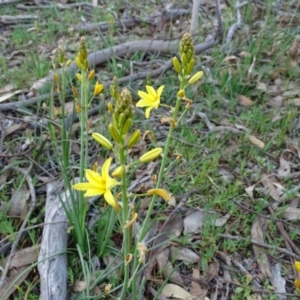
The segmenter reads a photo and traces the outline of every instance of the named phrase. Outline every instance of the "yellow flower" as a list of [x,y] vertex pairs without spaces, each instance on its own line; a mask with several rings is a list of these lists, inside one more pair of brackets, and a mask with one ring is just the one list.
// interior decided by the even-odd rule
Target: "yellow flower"
[[94,96],[98,96],[103,90],[103,85],[101,84],[97,81],[94,87]]
[[296,288],[299,294],[300,292],[300,280],[296,279],[294,281],[294,285]]
[[294,264],[296,269],[299,274],[300,274],[300,262],[296,261],[295,260],[295,264]]
[[118,205],[112,194],[111,189],[119,183],[114,179],[109,176],[109,171],[112,159],[113,158],[108,158],[105,162],[102,167],[102,175],[89,169],[86,169],[86,178],[89,182],[74,184],[73,188],[80,191],[86,191],[83,197],[90,197],[94,196],[103,195],[107,203],[117,209]]
[[141,98],[136,105],[136,107],[147,107],[145,114],[145,118],[149,118],[150,112],[153,108],[157,109],[160,104],[160,99],[162,92],[164,88],[164,85],[159,87],[157,91],[151,86],[146,85],[146,88],[148,93],[146,93],[142,91],[138,91],[138,94]]

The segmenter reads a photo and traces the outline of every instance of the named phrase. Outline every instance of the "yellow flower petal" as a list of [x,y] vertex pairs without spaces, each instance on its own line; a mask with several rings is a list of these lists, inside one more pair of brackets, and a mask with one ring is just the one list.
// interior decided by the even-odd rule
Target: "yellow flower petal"
[[300,262],[296,261],[295,263],[295,267],[298,273],[300,273]]
[[116,208],[118,205],[113,196],[110,190],[109,189],[104,193],[104,197],[107,203],[113,207]]
[[300,292],[300,280],[296,279],[294,281],[294,285],[296,288],[299,294]]
[[152,86],[150,86],[146,85],[146,88],[148,93],[151,97],[155,99],[157,95],[156,92]]
[[112,157],[108,158],[105,162],[102,167],[102,177],[105,178],[106,178],[106,177],[109,173],[110,166],[111,164],[112,158],[110,158]]
[[87,169],[85,173],[86,173],[86,178],[89,182],[90,185],[96,185],[94,186],[103,185],[103,181],[101,175],[98,173],[92,170],[88,169]]
[[155,99],[155,98],[152,97],[146,93],[142,91],[138,91],[138,95],[144,100],[149,102],[147,103],[151,103],[156,100]]
[[150,113],[153,107],[148,107],[145,112],[145,117],[148,119],[150,115]]
[[79,183],[72,186],[75,190],[81,191],[85,191],[91,187],[91,184],[89,183]]
[[144,99],[142,99],[138,101],[136,105],[136,107],[139,107],[152,106],[152,102],[149,101]]
[[158,89],[157,94],[157,98],[160,99],[162,92],[164,88],[164,84],[162,87],[161,85]]
[[98,188],[89,188],[84,195],[84,197],[89,197],[100,196],[104,194],[105,192],[105,190],[102,190]]

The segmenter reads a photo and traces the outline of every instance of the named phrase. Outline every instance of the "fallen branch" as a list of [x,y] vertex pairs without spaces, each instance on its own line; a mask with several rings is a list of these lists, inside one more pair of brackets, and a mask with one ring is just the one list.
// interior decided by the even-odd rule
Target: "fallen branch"
[[61,196],[61,201],[58,194],[59,186],[60,182],[52,182],[47,184],[47,194],[45,212],[45,225],[43,230],[43,234],[40,253],[38,260],[39,261],[38,268],[40,276],[40,282],[41,290],[40,299],[47,300],[63,300],[67,299],[67,257],[66,252],[68,236],[67,229],[69,223],[63,206],[61,202],[64,201],[68,207],[69,196],[67,192]]
[[[149,71],[145,71],[134,74],[117,79],[120,84],[127,82],[131,80],[143,79],[150,75],[154,77],[158,76],[172,68],[172,59],[170,59],[164,64],[166,65],[160,67],[160,68]],[[48,100],[51,95],[49,93],[35,97],[32,97],[31,99],[8,103],[0,104],[0,111],[6,111],[17,108],[29,106],[44,100]],[[105,62],[114,55],[113,54],[110,49],[107,49],[96,52],[89,55],[89,61],[90,65],[96,65]],[[158,41],[154,44],[149,43],[149,39],[145,45],[143,41],[137,42],[140,48],[139,49],[135,49],[132,47],[127,48],[127,51],[131,51],[135,52],[139,50],[143,51],[158,51],[159,47],[158,45]],[[195,53],[199,54],[211,48],[218,43],[215,41],[212,40],[196,45],[195,49]],[[51,72],[48,76],[38,81],[40,84],[36,83],[32,88],[41,88],[47,84],[52,84],[53,72]],[[171,46],[174,47],[177,42],[173,42],[171,45],[169,42],[165,42],[166,44],[160,48],[167,52],[168,49],[171,50]],[[70,67],[69,71],[75,73],[77,68],[74,62],[73,62]],[[111,84],[111,80],[102,82],[105,87],[109,86]],[[130,43],[126,43],[116,47],[126,48]],[[119,56],[121,51],[117,51]],[[68,93],[72,91],[70,90],[65,92]],[[60,73],[61,69],[57,72]],[[125,54],[124,52],[121,53]]]

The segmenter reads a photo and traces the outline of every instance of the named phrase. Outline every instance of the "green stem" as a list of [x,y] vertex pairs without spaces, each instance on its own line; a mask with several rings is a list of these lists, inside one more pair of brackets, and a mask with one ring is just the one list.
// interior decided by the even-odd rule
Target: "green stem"
[[[156,187],[156,188],[160,188],[165,171],[165,167],[169,150],[172,135],[174,128],[170,126],[165,146],[164,151],[157,182]],[[148,224],[155,204],[157,197],[157,195],[153,195],[147,214],[144,220],[142,228],[138,238],[138,243],[142,241],[146,235],[149,229],[149,225]],[[175,108],[173,114],[173,119],[176,121],[178,115],[181,102],[181,98],[177,97]],[[132,280],[132,300],[136,300],[136,272],[135,275]],[[134,270],[139,267],[138,266],[138,257],[137,259],[138,253],[136,248],[134,258]],[[182,78],[180,84],[180,89],[178,90],[184,89],[185,85],[185,80],[186,79]]]
[[[128,288],[129,276],[129,267],[130,263],[126,264],[126,260],[128,259],[127,255],[130,253],[131,241],[130,227],[124,229],[124,235],[123,242],[124,240],[123,248],[124,270],[124,277],[123,286],[120,298],[118,299],[123,300],[126,298],[126,293]],[[122,226],[124,226],[127,222],[129,218],[129,213],[128,200],[127,189],[126,172],[124,172],[122,176],[122,205],[123,203],[122,212]],[[124,168],[125,170],[126,162],[126,157],[124,147],[124,141],[122,141],[122,147],[120,150],[120,163]]]
[[[88,140],[86,134],[87,130],[88,112],[88,101],[87,88],[88,90],[87,81],[87,76],[86,72],[82,72],[81,93],[81,98],[80,105],[81,109],[80,116],[80,145],[81,143],[80,152],[80,182],[83,182],[84,176],[84,171],[86,167],[87,163]],[[87,207],[86,200],[85,200],[82,192],[79,194],[78,213],[79,220],[74,222],[79,222],[77,229],[77,236],[78,242],[80,247],[83,252],[85,251],[84,243],[85,231],[85,219]]]

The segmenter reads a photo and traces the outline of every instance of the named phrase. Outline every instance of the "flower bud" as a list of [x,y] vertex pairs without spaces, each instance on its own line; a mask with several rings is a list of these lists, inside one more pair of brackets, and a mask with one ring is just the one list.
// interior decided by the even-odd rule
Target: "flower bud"
[[107,149],[110,150],[114,147],[113,146],[109,140],[102,135],[98,133],[93,133],[92,136],[94,140],[95,140],[101,145]]
[[82,65],[79,57],[78,55],[75,59],[76,64],[79,69],[81,69]]
[[118,167],[113,171],[112,176],[116,178],[121,178],[124,173],[125,169],[124,166],[120,166]]
[[82,75],[80,73],[76,73],[76,77],[79,82],[82,82]]
[[188,82],[191,86],[193,84],[195,83],[203,76],[203,72],[201,71],[198,72],[191,77]]
[[66,66],[69,66],[72,62],[72,60],[70,58],[68,61],[67,59]]
[[181,74],[182,73],[182,69],[179,61],[177,57],[175,57],[177,56],[173,57],[173,66],[175,70],[178,74]]
[[190,59],[192,60],[188,63],[187,67],[186,72],[188,75],[191,74],[194,66],[194,62],[195,63],[194,59]]
[[111,113],[113,113],[113,105],[109,102],[107,105],[107,110]]
[[183,98],[185,96],[185,92],[184,89],[182,89],[178,91],[177,94],[178,97]]
[[131,127],[132,123],[132,119],[130,118],[128,119],[127,119],[122,129],[122,133],[125,134],[127,134]]
[[141,134],[139,129],[137,130],[132,134],[127,143],[128,150],[129,149],[131,148],[139,141],[140,137]]
[[88,76],[88,80],[92,80],[95,76],[95,70],[94,69],[92,70],[91,71]]
[[97,81],[94,88],[94,96],[98,96],[103,90],[103,85],[101,84]]
[[121,114],[120,112],[119,119],[119,127],[123,127],[126,121],[126,115],[122,112]]
[[116,143],[119,144],[120,142],[120,137],[118,132],[115,126],[111,123],[110,125],[109,123],[109,128],[108,126],[110,134]]
[[72,90],[74,95],[76,98],[79,97],[79,94],[75,86],[72,86]]
[[161,152],[162,152],[162,148],[157,148],[153,149],[147,152],[139,158],[139,161],[142,163],[146,163],[151,161],[155,159],[159,156],[160,156]]
[[54,77],[55,82],[59,82],[59,77],[57,73],[54,73],[53,77]]

